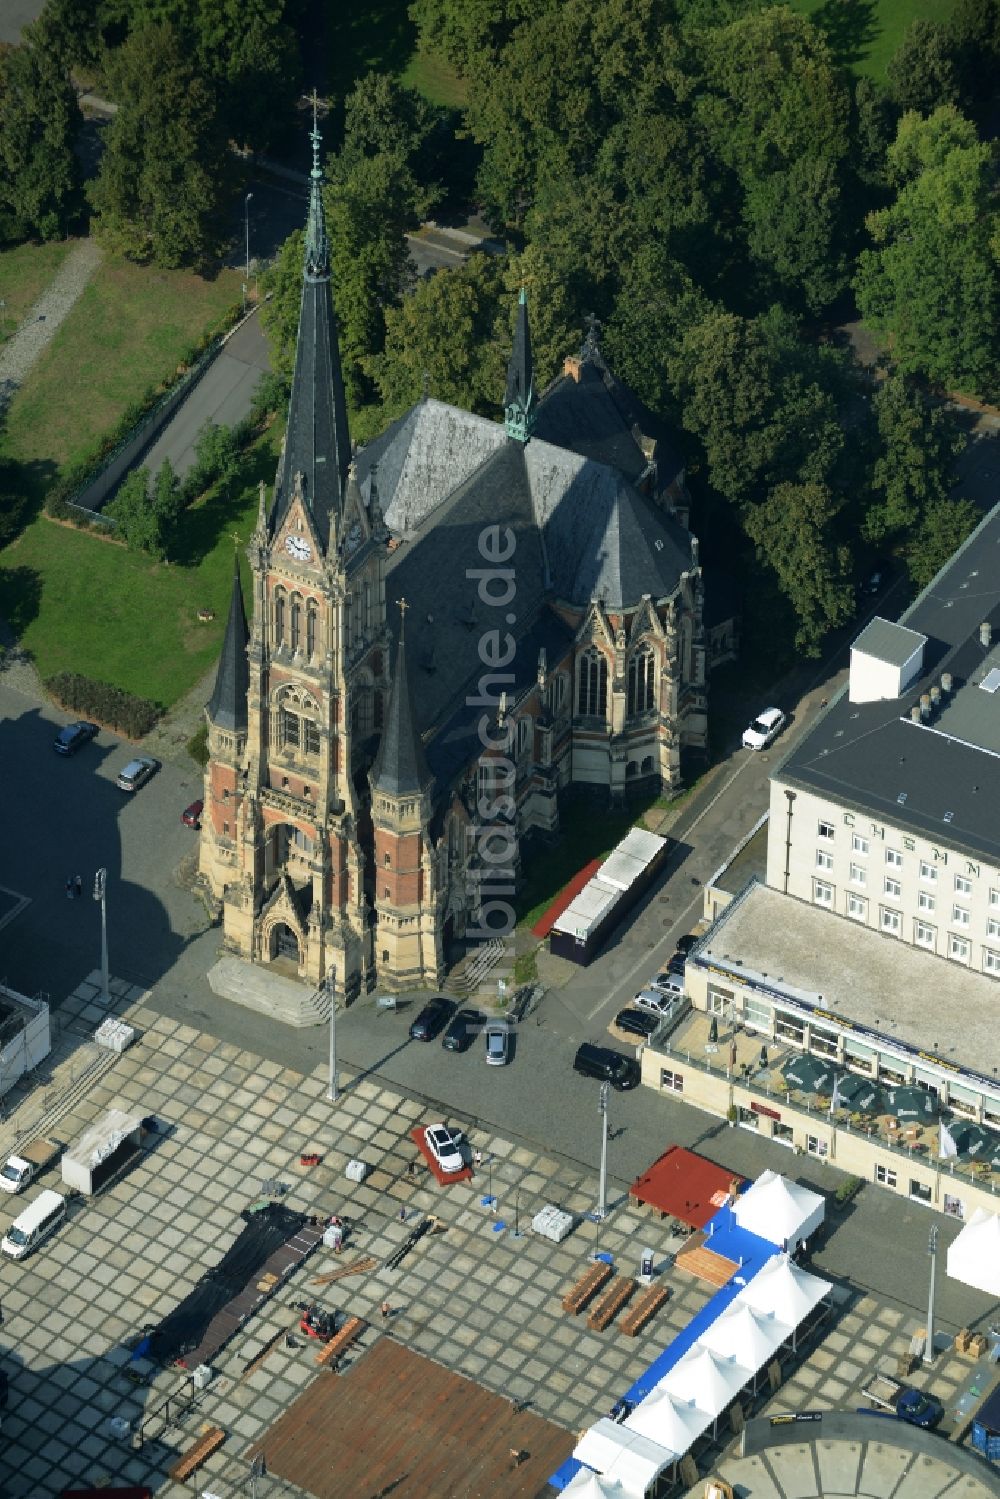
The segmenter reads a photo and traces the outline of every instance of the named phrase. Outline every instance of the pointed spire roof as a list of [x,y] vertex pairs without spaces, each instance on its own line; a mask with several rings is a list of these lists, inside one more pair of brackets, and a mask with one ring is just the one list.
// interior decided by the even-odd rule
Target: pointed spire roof
[[504,401],[506,430],[508,435],[524,443],[531,434],[535,418],[535,400],[533,386],[533,369],[526,289],[522,287],[519,298],[512,353],[508,366],[507,381]]
[[239,573],[238,558],[234,558],[234,575],[229,614],[213,694],[207,706],[208,715],[215,727],[233,732],[245,731],[247,727],[247,699],[249,680],[247,649],[249,634]]
[[432,780],[421,739],[417,731],[413,699],[406,668],[405,623],[406,600],[400,599],[401,621],[394,676],[380,744],[371,775],[373,788],[392,796],[416,794],[424,790]]
[[316,120],[316,96],[311,136],[313,152],[298,333],[285,443],[276,483],[276,499],[270,527],[273,536],[292,500],[295,475],[302,474],[302,494],[324,551],[337,527],[351,455],[349,427],[330,277],[329,250],[322,196],[323,172],[318,159],[321,139]]

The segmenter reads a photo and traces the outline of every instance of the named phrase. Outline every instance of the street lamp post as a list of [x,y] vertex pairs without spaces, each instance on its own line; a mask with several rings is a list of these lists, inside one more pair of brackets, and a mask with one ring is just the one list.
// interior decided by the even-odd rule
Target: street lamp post
[[938,1226],[931,1226],[929,1238],[928,1251],[930,1259],[930,1275],[927,1322],[923,1362],[929,1365],[933,1361],[935,1283],[936,1273],[936,1257],[938,1242]]
[[599,1199],[597,1209],[597,1215],[598,1221],[603,1220],[606,1215],[607,1142],[608,1134],[608,1104],[610,1088],[608,1082],[601,1083],[599,1104],[602,1120],[602,1142],[599,1187]]
[[339,1097],[336,1039],[336,997],[334,992],[335,976],[335,969],[330,969],[325,976],[324,982],[330,1001],[329,1056],[329,1077],[327,1095],[328,1101],[337,1102]]
[[248,206],[253,197],[252,191],[245,194],[244,206],[245,228],[245,275],[243,289],[243,301],[245,314],[249,285],[249,225]]
[[106,1006],[110,1005],[108,957],[106,914],[106,888],[107,872],[105,867],[96,871],[93,892],[93,899],[100,902],[101,910],[101,951],[102,1001]]

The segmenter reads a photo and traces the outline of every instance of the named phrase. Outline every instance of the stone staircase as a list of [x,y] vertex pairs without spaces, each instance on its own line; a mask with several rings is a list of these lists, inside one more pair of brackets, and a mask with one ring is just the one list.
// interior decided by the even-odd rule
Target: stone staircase
[[330,1019],[331,997],[325,989],[317,989],[232,956],[223,956],[208,973],[209,983],[215,994],[295,1028],[305,1028],[326,1024]]
[[478,946],[467,954],[446,979],[444,986],[446,992],[461,997],[468,997],[486,982],[490,973],[499,963],[505,954],[506,946],[502,939],[497,938]]

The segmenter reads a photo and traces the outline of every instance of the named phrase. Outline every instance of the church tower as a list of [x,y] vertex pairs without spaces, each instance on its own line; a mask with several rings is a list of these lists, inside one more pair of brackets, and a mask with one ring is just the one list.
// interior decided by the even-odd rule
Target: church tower
[[412,693],[407,672],[405,637],[406,600],[400,599],[401,620],[392,687],[379,749],[371,774],[376,921],[375,956],[380,982],[395,987],[441,983],[444,971],[439,893],[436,887],[436,868],[430,835],[432,777],[416,725]]
[[216,688],[206,711],[209,733],[200,869],[222,911],[225,946],[237,955],[317,985],[328,980],[337,995],[351,997],[370,981],[372,962],[366,871],[371,856],[366,787],[355,780],[380,724],[387,681],[384,591],[385,529],[375,499],[366,505],[354,472],[333,302],[319,160],[320,137],[314,116],[312,168],[296,355],[285,438],[269,509],[263,485],[257,523],[247,550],[253,577],[253,621],[248,633],[237,577]]

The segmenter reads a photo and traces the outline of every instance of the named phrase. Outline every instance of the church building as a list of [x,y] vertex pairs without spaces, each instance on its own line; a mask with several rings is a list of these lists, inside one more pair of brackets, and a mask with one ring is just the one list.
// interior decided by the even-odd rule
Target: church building
[[199,871],[221,914],[227,950],[348,998],[369,989],[441,984],[453,943],[488,939],[497,910],[510,902],[526,840],[558,835],[564,790],[583,785],[614,801],[639,787],[676,791],[689,762],[700,764],[707,745],[707,654],[703,580],[683,472],[651,416],[604,362],[593,325],[581,350],[545,390],[535,389],[527,299],[521,294],[501,419],[493,421],[426,396],[374,441],[353,453],[341,371],[322,198],[316,127],[296,356],[284,445],[270,502],[264,491],[248,554],[254,584],[249,622],[237,572],[209,721]]

